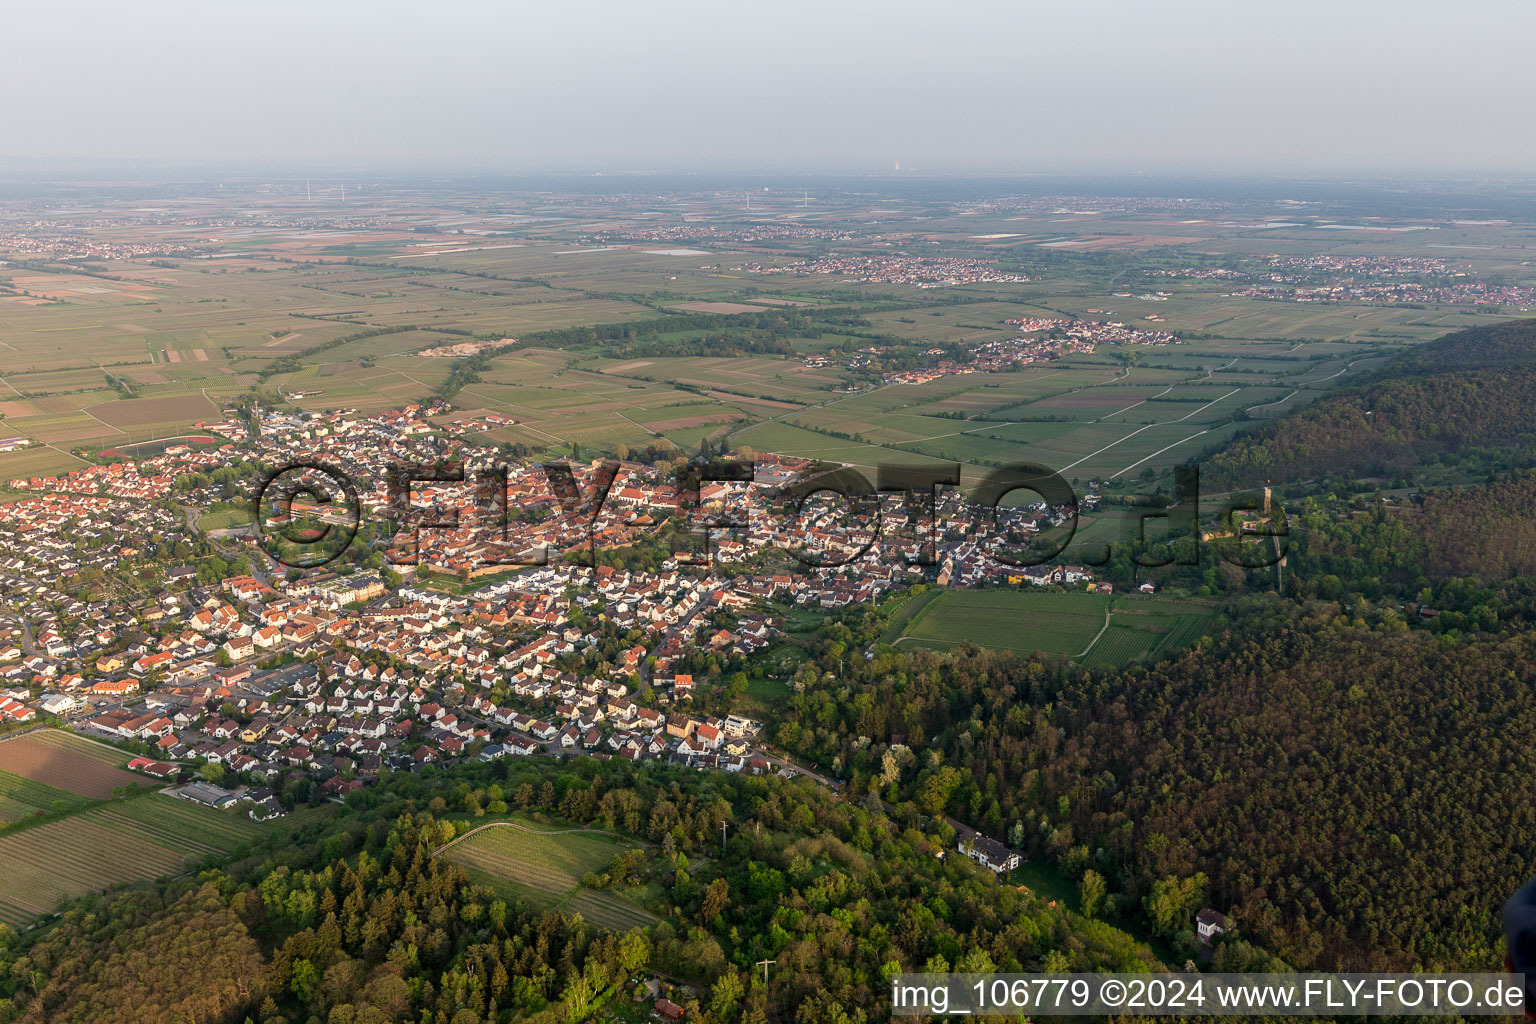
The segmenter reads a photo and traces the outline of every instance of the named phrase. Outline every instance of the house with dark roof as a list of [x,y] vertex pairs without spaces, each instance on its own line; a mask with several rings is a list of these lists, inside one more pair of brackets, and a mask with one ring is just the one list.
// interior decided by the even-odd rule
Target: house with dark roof
[[1228,920],[1225,915],[1210,908],[1203,908],[1195,915],[1196,931],[1202,943],[1209,945],[1218,937],[1226,933],[1228,926]]
[[1020,855],[995,840],[976,834],[962,837],[957,841],[957,849],[979,864],[999,874],[1005,873],[1019,866],[1022,862]]

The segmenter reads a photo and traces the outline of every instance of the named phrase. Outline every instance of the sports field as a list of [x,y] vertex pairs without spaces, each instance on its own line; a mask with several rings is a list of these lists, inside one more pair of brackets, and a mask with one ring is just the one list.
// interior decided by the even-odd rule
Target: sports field
[[1002,589],[958,589],[942,591],[910,620],[897,644],[946,648],[969,642],[984,646],[1026,654],[1039,651],[1049,654],[1074,656],[1085,650],[1106,623],[1109,599],[1102,595],[1082,593],[1043,593]]
[[205,532],[248,525],[253,521],[250,513],[244,509],[236,508],[227,508],[208,512],[200,517],[197,521],[198,528]]

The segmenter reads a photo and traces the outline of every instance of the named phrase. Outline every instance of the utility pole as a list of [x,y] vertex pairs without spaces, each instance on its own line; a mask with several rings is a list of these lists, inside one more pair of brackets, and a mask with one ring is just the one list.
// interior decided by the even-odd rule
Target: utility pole
[[724,852],[726,844],[726,836],[727,822],[723,820],[721,824],[722,836],[722,852]]
[[768,965],[776,964],[776,960],[765,960],[757,963],[756,965],[763,967],[764,979],[765,988],[768,983]]

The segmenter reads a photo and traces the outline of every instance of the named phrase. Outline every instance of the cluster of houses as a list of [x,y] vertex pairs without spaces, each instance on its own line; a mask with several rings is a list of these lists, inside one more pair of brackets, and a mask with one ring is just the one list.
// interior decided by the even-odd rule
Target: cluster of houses
[[919,288],[945,287],[977,283],[1023,283],[1031,280],[1026,275],[998,269],[996,262],[964,257],[940,256],[912,256],[902,252],[886,255],[863,255],[831,256],[803,263],[783,265],[744,264],[743,269],[759,274],[834,275],[857,281],[903,284]]
[[[513,756],[582,754],[635,760],[661,758],[730,771],[769,772],[769,762],[753,754],[751,743],[758,724],[743,718],[660,711],[631,701],[626,683],[565,673],[525,679],[506,690],[502,704],[472,682],[363,661],[343,650],[326,657],[263,671],[244,669],[221,672],[222,678],[196,685],[162,685],[80,719],[76,726],[111,739],[132,741],[147,753],[129,766],[160,778],[175,777],[193,765],[215,764],[252,786],[268,789],[299,774],[317,783],[321,795],[339,797],[362,787],[384,770],[408,770],[425,764]],[[262,817],[282,809],[263,798],[251,812]]]
[[0,679],[13,683],[39,682],[46,686],[67,675],[71,666],[82,664],[144,624],[175,620],[184,610],[184,597],[170,592],[122,594],[87,602],[60,589],[81,575],[114,573],[124,564],[148,566],[144,537],[174,544],[187,530],[182,517],[157,505],[100,496],[51,494],[0,505],[0,584],[7,593],[10,610],[0,618]]
[[[113,462],[106,464],[89,466],[60,475],[11,479],[9,489],[20,491],[35,491],[48,494],[104,495],[115,498],[139,501],[156,501],[171,494],[175,476],[150,463]],[[228,459],[234,452],[233,446],[221,446],[222,459]],[[212,465],[217,465],[221,457],[212,452],[203,452]]]
[[[1064,343],[1077,343],[1070,350],[1091,353],[1100,345],[1124,345],[1157,346],[1179,344],[1183,341],[1172,332],[1139,328],[1118,321],[1106,320],[1067,320],[1033,317],[1021,317],[1004,321],[1023,335],[1042,331]],[[1139,297],[1151,301],[1166,299],[1167,295],[1148,295]],[[1105,314],[1114,312],[1106,310],[1088,310],[1089,313]]]
[[1071,586],[1085,582],[1091,582],[1094,578],[1092,571],[1080,565],[1040,565],[1023,567],[1018,573],[1010,575],[1010,582],[1019,582],[1039,586]]
[[[899,494],[879,494],[881,520],[914,529],[862,530],[833,502],[809,502],[786,519],[781,490],[810,467],[799,459],[761,458],[750,481],[704,481],[691,491],[635,462],[503,467],[505,491],[488,502],[466,501],[477,450],[434,429],[441,404],[360,416],[345,410],[319,414],[256,409],[257,431],[237,447],[180,447],[139,463],[90,468],[45,482],[58,490],[0,506],[0,581],[11,593],[13,613],[0,621],[0,678],[44,695],[43,710],[132,745],[156,765],[213,764],[259,788],[301,774],[335,797],[365,784],[380,771],[471,757],[583,754],[631,759],[664,758],[732,771],[768,771],[751,747],[752,724],[699,712],[699,665],[737,664],[775,642],[783,602],[827,608],[865,602],[916,580],[924,554],[939,551],[939,579],[959,586],[1001,581],[992,554],[1011,536],[1029,536],[1076,510],[1039,507],[1004,510],[1000,536],[956,493],[945,493],[924,518]],[[392,541],[403,583],[360,568],[284,570],[247,537],[248,570],[212,580],[194,564],[157,564],[191,537],[182,505],[208,507],[222,497],[222,485],[178,489],[175,504],[134,490],[133,480],[167,482],[232,463],[275,465],[325,462],[355,475],[365,516],[395,513],[387,483],[395,466],[469,461],[469,485],[413,482],[405,496],[415,513],[433,519],[463,510],[456,529],[403,529]],[[671,517],[709,525],[709,551],[678,551],[653,570],[575,563],[559,556],[597,541],[623,546]],[[91,602],[58,590],[60,580],[89,570],[113,582]],[[456,595],[432,581],[438,572],[481,584]],[[1051,582],[1092,580],[1079,566],[1051,568]],[[476,512],[517,507],[512,527]],[[800,557],[801,567],[786,572],[785,551]]]
[[7,693],[0,693],[0,722],[10,722],[23,723],[33,720],[37,714],[36,709],[27,705],[24,701],[29,699],[26,693],[19,695]]
[[[1182,343],[1180,338],[1171,332],[1138,328],[1116,321],[1072,320],[1026,316],[1003,321],[1018,332],[1012,337],[983,341],[958,354],[952,349],[938,346],[921,351],[919,366],[881,372],[882,385],[916,385],[957,375],[1010,372],[1026,365],[1054,360],[1069,354],[1093,354],[1100,345],[1165,345]],[[879,364],[889,356],[888,346],[866,346],[837,359],[825,354],[801,356],[807,367],[816,368],[838,365],[856,373],[872,373],[880,369]],[[1154,315],[1144,318],[1153,321],[1162,319]]]

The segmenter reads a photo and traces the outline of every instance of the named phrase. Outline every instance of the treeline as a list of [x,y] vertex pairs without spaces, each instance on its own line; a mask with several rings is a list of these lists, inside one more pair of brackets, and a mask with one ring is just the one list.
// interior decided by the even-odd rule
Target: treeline
[[[788,337],[809,329],[814,322],[828,322],[828,311],[817,310],[815,317],[793,310],[771,310],[763,312],[724,315],[699,313],[691,314],[670,313],[661,317],[644,320],[547,330],[522,338],[525,344],[560,348],[615,343],[633,345],[662,334],[719,329],[739,329],[765,331],[775,336]],[[849,317],[849,322],[863,322],[858,317]]]
[[[819,309],[815,317],[789,310],[775,310],[749,314],[670,314],[640,321],[556,329],[525,335],[513,343],[484,350],[455,364],[447,379],[436,389],[435,396],[448,402],[466,385],[476,382],[497,356],[519,348],[536,347],[562,348],[604,344],[615,359],[636,356],[735,356],[758,353],[788,355],[795,351],[788,339],[808,333],[819,334],[826,324],[861,324],[865,321],[852,315],[831,315]],[[725,332],[715,338],[664,338],[660,335],[718,329]]]
[[292,352],[270,362],[259,371],[258,378],[263,382],[278,374],[294,372],[302,369],[304,359],[349,343],[377,337],[417,330],[416,326],[394,326],[374,328],[345,335]]
[[484,349],[469,357],[455,363],[447,376],[434,392],[436,397],[445,402],[451,401],[464,386],[480,381],[480,373],[489,367],[492,361],[499,355],[518,347],[519,343],[510,341],[508,344]]
[[649,357],[691,357],[720,358],[753,355],[769,355],[788,356],[796,353],[795,346],[788,335],[756,329],[747,330],[714,336],[661,339],[634,342],[610,348],[608,354],[614,358]]
[[115,376],[109,372],[104,372],[105,381],[107,385],[117,391],[125,398],[136,398],[140,396],[139,385],[125,377]]

